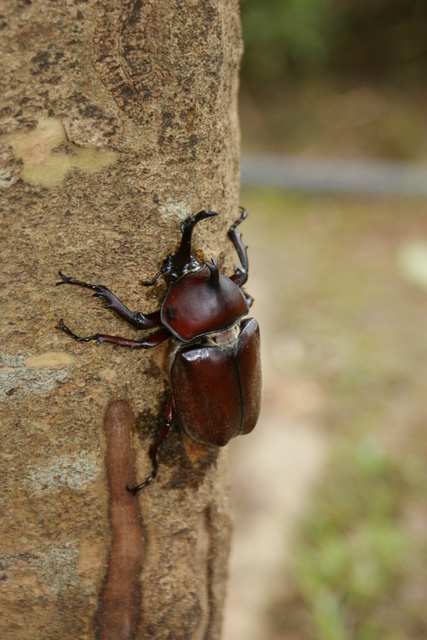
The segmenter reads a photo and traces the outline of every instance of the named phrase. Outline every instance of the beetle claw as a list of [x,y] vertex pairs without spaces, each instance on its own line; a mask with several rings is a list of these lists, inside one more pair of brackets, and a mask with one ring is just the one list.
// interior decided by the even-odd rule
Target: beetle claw
[[130,493],[135,496],[138,492],[149,484],[154,480],[155,476],[155,475],[151,474],[144,482],[134,487],[130,487],[129,485],[126,485],[126,490]]
[[61,279],[61,281],[55,283],[55,286],[57,286],[61,285],[65,283],[69,283],[70,281],[70,277],[65,276],[59,269],[58,273]]

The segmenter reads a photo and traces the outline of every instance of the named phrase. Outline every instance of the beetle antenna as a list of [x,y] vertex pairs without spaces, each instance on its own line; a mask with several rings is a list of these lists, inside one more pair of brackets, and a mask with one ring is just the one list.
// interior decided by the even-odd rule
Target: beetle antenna
[[219,214],[213,211],[202,210],[195,215],[190,217],[183,221],[180,228],[181,229],[182,237],[179,249],[174,255],[172,260],[175,267],[179,270],[185,269],[186,265],[191,264],[191,249],[192,233],[195,225],[202,220]]

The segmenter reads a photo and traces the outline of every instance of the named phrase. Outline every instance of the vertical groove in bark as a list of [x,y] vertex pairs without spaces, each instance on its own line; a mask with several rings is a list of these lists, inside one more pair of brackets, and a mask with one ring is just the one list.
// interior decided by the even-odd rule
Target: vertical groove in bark
[[[202,259],[213,256],[226,273],[231,273],[234,253],[225,233],[237,214],[239,181],[239,134],[237,124],[237,73],[241,50],[237,0],[104,0],[72,3],[37,0],[4,4],[2,40],[0,184],[2,249],[2,311],[0,364],[1,440],[7,463],[0,468],[4,508],[2,520],[0,636],[23,640],[29,637],[93,639],[95,615],[107,565],[110,540],[102,417],[110,398],[128,398],[137,415],[137,431],[132,435],[138,479],[151,470],[146,451],[162,418],[167,387],[151,354],[77,343],[53,328],[60,317],[82,331],[142,337],[84,291],[54,287],[59,269],[84,281],[107,285],[134,311],[155,312],[165,292],[161,279],[153,288],[143,288],[139,283],[155,274],[161,261],[179,242],[179,222],[202,208],[214,209],[222,215],[195,230],[194,249]],[[140,577],[144,595],[141,611],[143,625],[137,638],[219,638],[229,544],[229,529],[224,452],[196,455],[175,426],[160,449],[158,478],[138,498],[147,537],[147,556]]]

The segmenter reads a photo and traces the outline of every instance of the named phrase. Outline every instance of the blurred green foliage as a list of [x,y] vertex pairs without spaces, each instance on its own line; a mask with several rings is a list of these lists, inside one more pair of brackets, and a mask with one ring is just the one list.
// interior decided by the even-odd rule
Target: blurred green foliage
[[250,82],[275,83],[288,73],[305,74],[325,65],[328,57],[327,38],[329,6],[329,1],[309,0],[242,0],[241,12],[245,50],[242,69],[244,77]]
[[417,477],[417,461],[390,457],[378,441],[366,437],[357,445],[341,450],[332,462],[329,480],[320,491],[319,500],[305,520],[295,563],[296,578],[304,600],[311,613],[315,637],[321,640],[350,640],[354,638],[377,640],[384,638],[404,638],[403,631],[384,611],[399,598],[398,594],[413,559],[414,542],[401,520],[405,495],[416,493],[424,478],[422,473]]
[[241,0],[241,12],[245,50],[242,66],[242,81],[253,89],[261,89],[269,85],[274,86],[291,77],[302,79],[318,74],[346,75],[390,81],[418,82],[425,72],[427,65],[427,0]]

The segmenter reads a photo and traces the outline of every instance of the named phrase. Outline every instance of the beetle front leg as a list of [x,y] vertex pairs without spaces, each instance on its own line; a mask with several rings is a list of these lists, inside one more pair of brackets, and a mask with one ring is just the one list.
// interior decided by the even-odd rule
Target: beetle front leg
[[247,218],[247,211],[241,207],[242,215],[230,228],[228,234],[235,248],[240,260],[242,267],[237,268],[234,274],[229,278],[240,287],[245,284],[248,278],[249,263],[248,262],[247,248],[242,241],[242,234],[237,232],[236,227]]
[[171,336],[170,332],[166,329],[162,329],[156,332],[144,340],[137,341],[121,337],[122,336],[113,336],[105,334],[96,334],[86,337],[79,336],[70,330],[61,319],[56,327],[63,331],[79,342],[85,342],[96,341],[98,345],[105,342],[114,344],[119,347],[127,347],[131,349],[147,349],[155,347],[167,339]]
[[61,281],[56,283],[56,286],[66,284],[77,285],[95,291],[94,297],[100,297],[106,301],[106,308],[112,308],[119,316],[137,329],[149,329],[161,326],[160,315],[160,310],[149,314],[135,313],[131,312],[108,288],[102,285],[96,285],[83,282],[71,277],[66,276],[59,270]]
[[154,480],[157,474],[158,464],[157,453],[160,446],[166,437],[172,424],[174,416],[174,408],[172,400],[172,396],[170,396],[168,402],[163,426],[149,449],[149,455],[153,465],[151,474],[140,484],[134,487],[130,487],[126,484],[126,489],[133,495],[134,495]]

